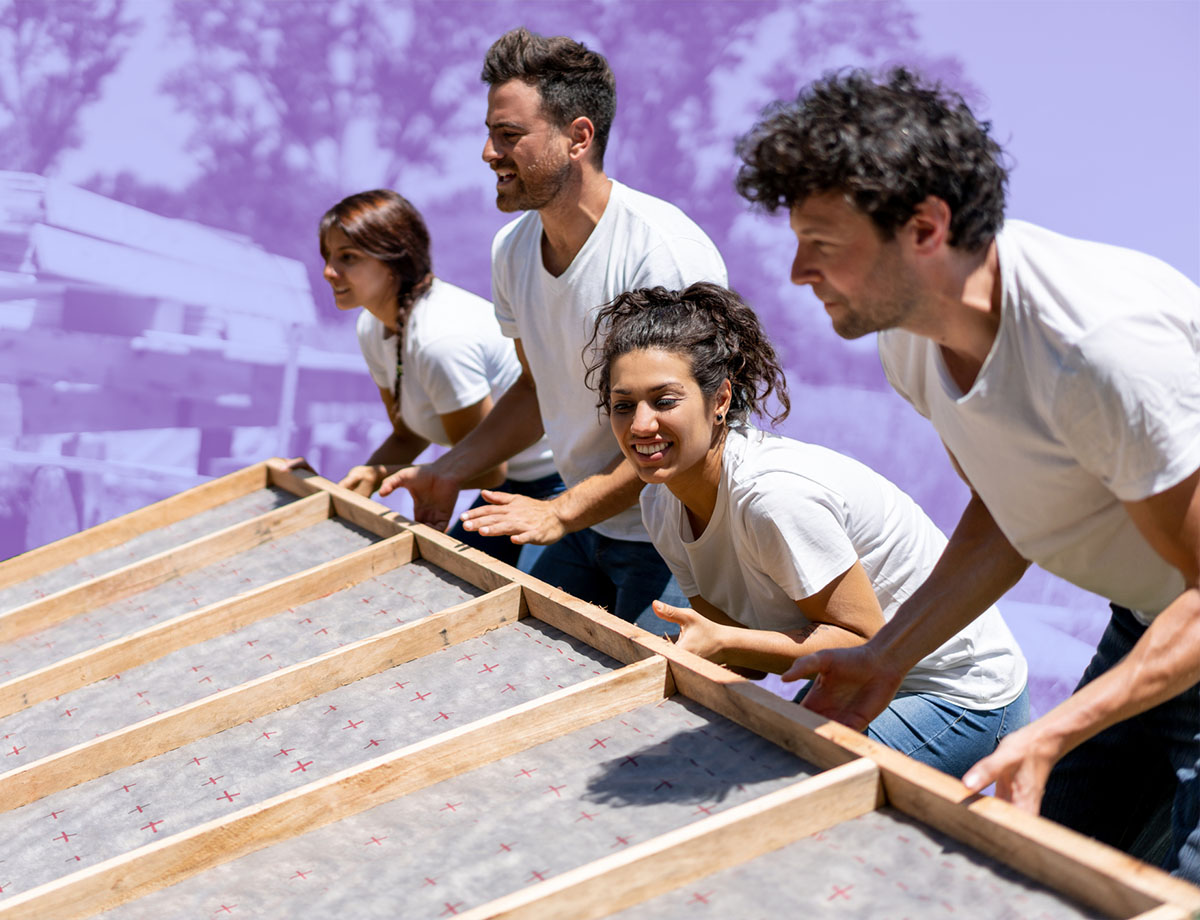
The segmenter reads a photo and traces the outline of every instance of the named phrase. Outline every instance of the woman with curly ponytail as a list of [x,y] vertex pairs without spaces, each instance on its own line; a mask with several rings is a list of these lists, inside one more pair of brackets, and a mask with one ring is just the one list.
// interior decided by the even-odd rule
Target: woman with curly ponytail
[[[825,448],[760,431],[751,424],[755,414],[781,420],[791,408],[780,363],[754,312],[733,291],[701,282],[678,292],[657,288],[628,292],[598,311],[588,376],[626,458],[647,485],[641,493],[641,514],[653,542],[690,600],[691,611],[655,602],[655,613],[680,627],[679,645],[701,656],[743,672],[784,672],[798,656],[822,649],[864,644],[924,579],[940,555],[946,539],[905,492],[864,465]],[[906,675],[892,704],[867,727],[868,736],[957,777],[994,748],[1000,738],[1029,720],[1025,659],[994,607],[923,660]],[[779,408],[768,413],[766,402],[772,395]]]

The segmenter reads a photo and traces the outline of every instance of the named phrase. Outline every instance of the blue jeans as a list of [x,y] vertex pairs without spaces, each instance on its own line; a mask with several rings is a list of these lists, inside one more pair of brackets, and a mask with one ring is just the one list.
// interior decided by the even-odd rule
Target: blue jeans
[[613,614],[658,635],[675,634],[679,627],[659,619],[650,609],[650,601],[660,599],[675,606],[686,607],[689,603],[652,543],[608,538],[589,528],[569,534],[557,543],[547,547],[534,564],[530,574],[581,599],[606,608]]
[[[508,536],[485,536],[464,529],[460,520],[449,532],[450,536],[468,545],[481,550],[499,560],[528,572],[544,547],[536,546],[523,546],[513,543]],[[523,481],[507,479],[493,490],[523,495],[540,500],[547,500],[565,490],[565,485],[557,472],[535,480]],[[474,508],[488,504],[481,496],[470,506]]]
[[[1042,805],[1042,815],[1162,867],[1194,884],[1200,881],[1200,684],[1153,708],[1106,729],[1068,753],[1052,768]],[[1130,650],[1147,629],[1127,609],[1112,604],[1112,618],[1079,684],[1079,688],[1113,668]]]
[[[987,710],[966,709],[934,694],[899,692],[889,706],[867,726],[865,734],[876,741],[957,778],[961,778],[972,765],[992,752],[1003,737],[1029,722],[1029,694],[1026,686],[1017,699],[1006,706]],[[807,686],[796,697],[797,703],[808,690]]]

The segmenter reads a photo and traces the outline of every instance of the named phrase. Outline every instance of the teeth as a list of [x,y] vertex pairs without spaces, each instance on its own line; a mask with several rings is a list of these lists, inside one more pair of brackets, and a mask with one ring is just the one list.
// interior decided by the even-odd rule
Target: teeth
[[637,453],[644,455],[652,455],[663,450],[670,445],[666,442],[659,442],[661,443],[647,445],[639,444],[632,445]]

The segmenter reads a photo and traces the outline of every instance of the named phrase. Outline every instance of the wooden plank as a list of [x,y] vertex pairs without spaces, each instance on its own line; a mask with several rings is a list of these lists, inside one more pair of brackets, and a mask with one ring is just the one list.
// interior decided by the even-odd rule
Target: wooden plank
[[669,659],[679,692],[822,767],[850,756],[868,757],[880,766],[888,804],[1065,895],[1115,917],[1126,917],[1168,901],[1191,910],[1200,910],[1200,890],[1105,845],[1046,820],[1026,814],[998,799],[973,795],[958,780],[896,752],[836,722],[826,720],[660,638],[639,639]]
[[880,765],[889,805],[1008,865],[1055,890],[1114,917],[1127,917],[1169,903],[1190,912],[1200,911],[1200,889],[1106,845],[1047,820],[1023,812],[996,798],[972,794],[954,778],[922,766],[887,748],[871,757]]
[[329,517],[331,506],[328,496],[314,495],[120,568],[99,577],[0,614],[0,642],[10,641],[20,636],[61,622],[79,614],[133,595],[219,560],[312,525]]
[[603,917],[719,871],[737,865],[875,809],[884,801],[878,768],[871,760],[860,759],[683,827],[462,913],[463,920],[560,920],[565,917],[581,920]]
[[1196,914],[1174,905],[1166,904],[1137,915],[1129,920],[1191,920]]
[[271,583],[231,599],[220,601],[69,657],[0,684],[0,718],[27,707],[161,657],[179,649],[236,630],[292,606],[332,593],[410,562],[416,554],[412,535],[404,533],[308,570]]
[[861,756],[868,756],[881,746],[841,725],[824,719],[798,705],[782,699],[726,669],[680,648],[668,640],[639,630],[640,636],[633,636],[635,642],[669,661],[673,678],[681,694],[728,718],[823,769],[835,767]]
[[525,596],[531,615],[620,661],[627,663],[643,659],[655,653],[638,640],[651,636],[648,632],[611,614],[602,608],[586,602],[523,573],[519,573],[525,589]]
[[280,458],[265,460],[270,484],[296,495],[309,495],[322,492],[330,495],[337,515],[378,536],[389,537],[406,530],[407,521],[397,513],[378,502],[341,487],[329,480],[307,470],[287,470],[286,465],[287,461]]
[[0,564],[0,587],[7,587],[86,556],[117,545],[145,532],[166,526],[266,486],[267,482],[267,464],[259,463],[187,490],[50,544],[27,551]]
[[517,620],[521,614],[520,587],[510,586],[411,623],[356,642],[220,692],[38,760],[22,768],[0,775],[0,802],[5,810],[18,807],[60,790],[163,753],[212,734],[313,697]]
[[90,916],[238,857],[362,811],[607,718],[665,698],[673,692],[665,661],[649,659],[409,746],[216,820],[28,891],[0,903],[0,920],[63,920]]

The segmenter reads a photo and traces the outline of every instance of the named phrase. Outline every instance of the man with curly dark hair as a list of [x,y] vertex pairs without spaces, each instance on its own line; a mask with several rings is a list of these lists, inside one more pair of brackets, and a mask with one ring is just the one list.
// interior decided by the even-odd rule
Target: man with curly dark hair
[[820,652],[797,660],[790,677],[816,676],[806,706],[859,728],[883,709],[910,667],[1012,587],[1032,562],[1112,601],[1110,624],[1073,697],[1011,736],[963,778],[975,790],[995,782],[998,795],[1145,858],[1157,858],[1178,875],[1200,882],[1200,480],[1200,289],[1182,274],[1145,254],[1065,237],[1003,216],[1006,176],[1001,149],[959,96],[898,69],[878,79],[859,71],[830,75],[806,88],[794,103],[777,105],[740,143],[739,193],[769,211],[786,206],[797,245],[791,280],[811,287],[843,338],[876,332],[884,370],[895,389],[933,423],[973,494],[932,575],[869,643],[856,649]]

